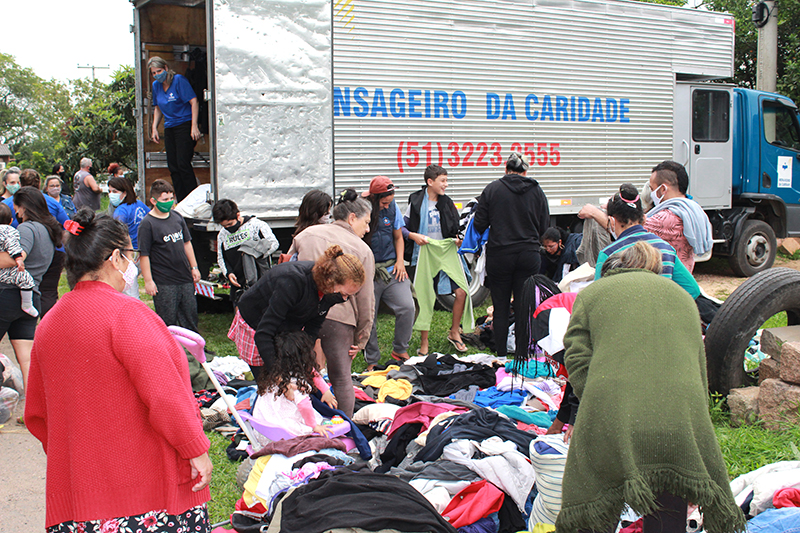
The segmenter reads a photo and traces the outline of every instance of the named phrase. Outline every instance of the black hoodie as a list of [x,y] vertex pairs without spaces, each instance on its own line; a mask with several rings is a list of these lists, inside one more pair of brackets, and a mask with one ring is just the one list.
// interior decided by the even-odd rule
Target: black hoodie
[[514,252],[522,250],[538,250],[540,246],[539,236],[549,227],[549,210],[547,200],[537,181],[519,174],[508,174],[486,186],[479,198],[474,221],[474,228],[481,233],[491,226],[487,246],[487,252]]

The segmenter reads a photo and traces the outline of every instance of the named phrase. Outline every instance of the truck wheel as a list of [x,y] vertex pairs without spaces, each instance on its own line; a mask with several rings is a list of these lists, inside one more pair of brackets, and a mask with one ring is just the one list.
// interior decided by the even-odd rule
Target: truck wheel
[[800,324],[800,272],[786,268],[773,268],[756,275],[747,280],[724,301],[706,332],[705,343],[709,389],[727,396],[731,388],[740,387],[744,381],[744,355],[749,342],[759,328],[772,316],[782,311],[786,311],[789,325]]
[[737,240],[732,253],[729,258],[729,263],[736,276],[749,277],[769,268],[773,265],[777,249],[777,244],[774,231],[767,223],[759,220],[746,220],[743,226],[742,231]]
[[[489,289],[483,286],[478,280],[478,276],[474,271],[474,263],[468,263],[470,267],[470,272],[472,276],[472,282],[469,287],[469,293],[472,300],[473,309],[479,306],[486,300],[490,293]],[[437,302],[438,306],[447,311],[452,311],[455,299],[455,294],[448,294],[446,295],[437,295]]]

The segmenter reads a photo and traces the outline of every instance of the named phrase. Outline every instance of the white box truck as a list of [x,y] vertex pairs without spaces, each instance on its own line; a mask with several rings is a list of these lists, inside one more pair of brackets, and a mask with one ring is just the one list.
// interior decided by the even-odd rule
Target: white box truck
[[[374,175],[388,174],[399,188],[398,203],[423,184],[422,171],[430,162],[444,166],[450,173],[449,193],[458,204],[478,195],[487,183],[501,176],[509,151],[520,150],[531,156],[531,175],[543,186],[555,222],[572,226],[582,205],[605,201],[623,182],[644,183],[656,163],[672,158],[688,166],[691,194],[708,212],[714,228],[715,253],[731,256],[733,269],[748,276],[772,265],[778,237],[800,235],[800,137],[795,104],[780,95],[741,90],[713,81],[733,76],[734,22],[732,15],[624,0],[309,0],[131,0],[134,6],[140,179],[145,191],[154,179],[168,176],[162,147],[147,140],[152,114],[147,58],[161,54],[179,74],[189,69],[206,103],[207,127],[195,159],[199,180],[211,184],[211,199],[230,198],[246,213],[265,218],[275,229],[285,246],[301,197],[314,187],[333,194],[348,186],[363,190]],[[199,236],[196,249],[215,246],[208,221],[194,220]],[[206,271],[215,258],[210,252],[200,266]]]

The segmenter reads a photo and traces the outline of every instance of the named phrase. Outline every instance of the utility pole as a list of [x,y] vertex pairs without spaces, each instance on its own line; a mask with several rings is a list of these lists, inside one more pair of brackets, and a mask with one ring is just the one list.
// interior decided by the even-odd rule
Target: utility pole
[[752,19],[758,30],[757,89],[769,92],[775,92],[777,81],[777,48],[778,26],[777,17],[778,13],[777,0],[764,0],[754,6]]
[[86,64],[88,65],[82,66],[78,63],[77,68],[82,69],[91,69],[92,71],[92,78],[94,82],[96,80],[95,71],[97,69],[110,69],[110,66],[97,66]]

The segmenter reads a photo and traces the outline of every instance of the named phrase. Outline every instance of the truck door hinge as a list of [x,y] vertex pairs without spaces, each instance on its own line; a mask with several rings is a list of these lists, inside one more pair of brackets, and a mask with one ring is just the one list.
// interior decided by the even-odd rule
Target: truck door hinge
[[203,96],[205,101],[210,101],[212,97],[211,95],[211,91],[208,89],[204,89],[204,91]]

